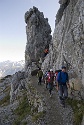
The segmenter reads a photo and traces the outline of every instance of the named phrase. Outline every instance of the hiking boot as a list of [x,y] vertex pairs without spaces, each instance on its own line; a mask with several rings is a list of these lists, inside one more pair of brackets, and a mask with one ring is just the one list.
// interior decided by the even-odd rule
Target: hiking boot
[[50,95],[50,99],[52,96],[53,95]]
[[50,94],[50,99],[52,96],[52,94]]
[[65,104],[61,103],[60,102],[60,106],[64,108],[65,108]]

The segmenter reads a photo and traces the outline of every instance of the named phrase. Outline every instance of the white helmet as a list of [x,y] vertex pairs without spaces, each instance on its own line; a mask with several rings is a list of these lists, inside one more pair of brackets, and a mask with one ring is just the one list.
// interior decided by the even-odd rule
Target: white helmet
[[50,69],[50,72],[54,70]]

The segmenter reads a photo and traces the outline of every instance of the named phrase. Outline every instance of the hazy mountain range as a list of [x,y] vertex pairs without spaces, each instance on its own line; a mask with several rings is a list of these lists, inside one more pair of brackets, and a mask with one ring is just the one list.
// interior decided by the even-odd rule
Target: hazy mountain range
[[0,77],[3,77],[7,75],[11,75],[18,71],[23,69],[24,67],[25,61],[23,60],[17,62],[13,62],[8,60],[9,61],[0,62]]

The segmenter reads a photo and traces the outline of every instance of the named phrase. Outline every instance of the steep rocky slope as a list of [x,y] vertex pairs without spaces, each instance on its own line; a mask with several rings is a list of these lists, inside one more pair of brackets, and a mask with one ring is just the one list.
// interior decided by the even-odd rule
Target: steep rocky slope
[[51,47],[50,45],[50,52],[47,56],[42,66],[43,69],[49,68],[50,67],[54,69],[52,70],[60,69],[62,65],[64,65],[66,66],[69,73],[69,78],[70,76],[71,82],[72,82],[76,84],[76,86],[78,85],[77,89],[79,89],[79,83],[80,85],[80,89],[82,84],[84,85],[84,72],[83,74],[84,66],[84,0],[61,0],[59,1],[60,5],[60,8],[56,16],[56,23],[54,32],[52,40],[53,42]]

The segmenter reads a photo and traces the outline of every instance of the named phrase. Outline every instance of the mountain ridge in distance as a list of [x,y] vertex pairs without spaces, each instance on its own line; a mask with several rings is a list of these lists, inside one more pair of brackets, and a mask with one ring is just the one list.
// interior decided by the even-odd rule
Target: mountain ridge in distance
[[8,75],[12,75],[16,72],[23,70],[24,68],[25,61],[24,60],[18,61],[13,61],[8,60],[0,62],[0,78],[3,77],[7,76]]

